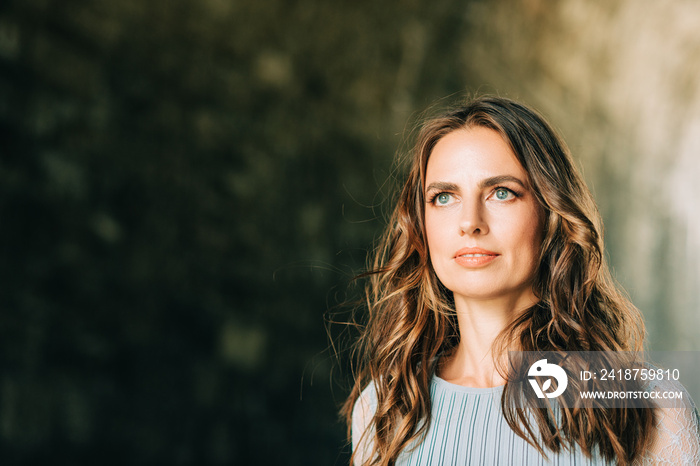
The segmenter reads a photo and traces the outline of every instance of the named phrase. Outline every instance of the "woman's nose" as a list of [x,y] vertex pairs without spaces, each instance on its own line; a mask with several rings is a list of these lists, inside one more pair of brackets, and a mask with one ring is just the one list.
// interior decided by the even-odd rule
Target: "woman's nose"
[[461,236],[468,235],[484,235],[489,232],[488,225],[484,217],[483,206],[477,203],[471,206],[464,205],[459,227],[460,233]]

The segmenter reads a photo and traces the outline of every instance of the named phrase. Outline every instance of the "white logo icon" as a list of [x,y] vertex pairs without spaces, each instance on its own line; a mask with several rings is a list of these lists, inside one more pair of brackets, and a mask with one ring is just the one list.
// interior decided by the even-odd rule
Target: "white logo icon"
[[[541,388],[540,387],[536,379],[532,378],[528,379],[538,397],[541,398],[554,398],[560,396],[566,388],[568,383],[568,378],[565,371],[559,366],[555,364],[551,364],[547,363],[547,359],[542,359],[535,362],[530,368],[528,372],[528,377],[543,376],[550,377],[550,378],[545,381]],[[545,392],[550,388],[552,381],[551,377],[552,377],[557,380],[558,386],[556,390],[550,393]]]

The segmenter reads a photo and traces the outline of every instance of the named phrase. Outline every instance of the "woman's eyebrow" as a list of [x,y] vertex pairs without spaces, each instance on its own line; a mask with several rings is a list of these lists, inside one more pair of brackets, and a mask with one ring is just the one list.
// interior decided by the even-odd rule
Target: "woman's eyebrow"
[[457,185],[453,183],[445,182],[433,182],[427,187],[426,192],[434,190],[443,191],[458,191],[459,189]]
[[[479,188],[483,189],[505,183],[506,182],[513,182],[523,187],[523,189],[528,189],[525,183],[519,179],[511,175],[500,175],[497,176],[486,178],[479,182]],[[443,191],[459,191],[459,188],[456,184],[448,182],[433,182],[427,187],[426,192],[434,190]]]
[[501,184],[507,182],[513,182],[519,184],[522,188],[526,189],[527,187],[524,182],[517,178],[513,176],[509,175],[500,175],[497,176],[486,178],[480,181],[479,184],[480,189],[486,188]]

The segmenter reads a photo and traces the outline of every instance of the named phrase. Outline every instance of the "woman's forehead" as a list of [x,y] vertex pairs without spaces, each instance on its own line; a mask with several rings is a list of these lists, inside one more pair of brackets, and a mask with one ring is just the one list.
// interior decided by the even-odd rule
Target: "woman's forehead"
[[434,146],[427,161],[425,180],[427,184],[439,177],[442,181],[461,179],[474,180],[488,177],[508,175],[528,180],[528,174],[514,153],[510,146],[499,133],[491,129],[482,127],[455,130],[442,137]]

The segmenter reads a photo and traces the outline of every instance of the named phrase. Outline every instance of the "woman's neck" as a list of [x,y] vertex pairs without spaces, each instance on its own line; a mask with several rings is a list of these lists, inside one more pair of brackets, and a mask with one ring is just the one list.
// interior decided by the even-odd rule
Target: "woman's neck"
[[460,335],[460,343],[441,363],[438,374],[444,379],[455,384],[479,388],[484,387],[492,387],[505,384],[505,380],[496,370],[492,349],[495,339],[514,318],[520,312],[536,303],[537,299],[533,295],[521,297],[517,300],[509,299],[487,300],[470,300],[455,295],[455,304]]

